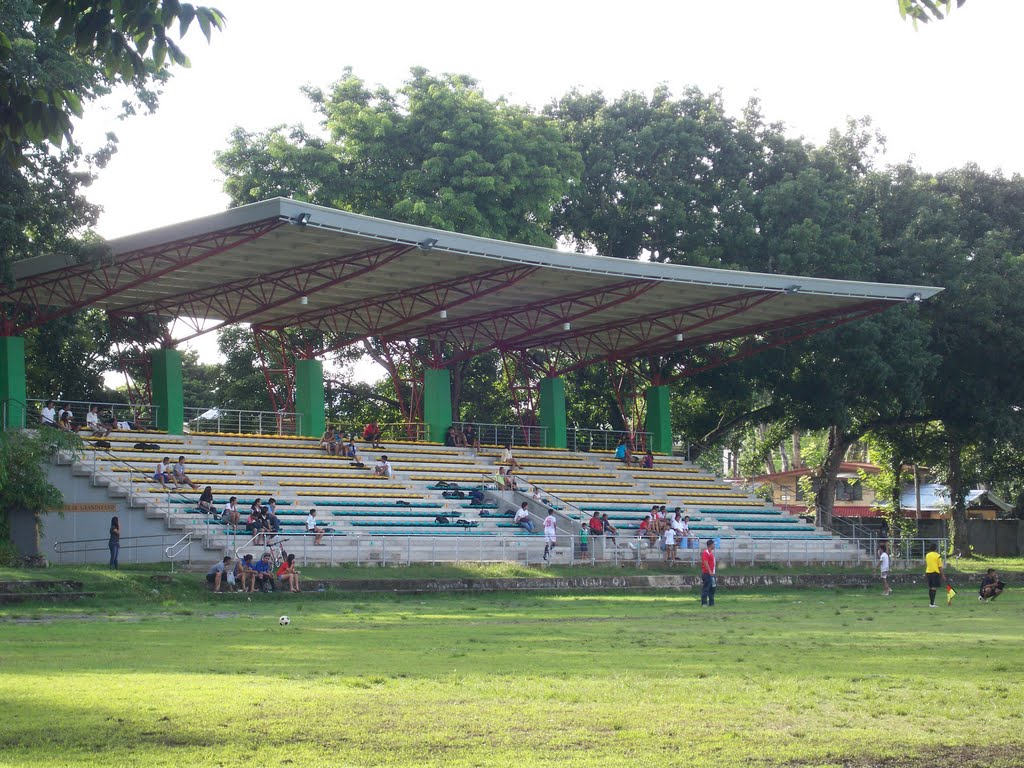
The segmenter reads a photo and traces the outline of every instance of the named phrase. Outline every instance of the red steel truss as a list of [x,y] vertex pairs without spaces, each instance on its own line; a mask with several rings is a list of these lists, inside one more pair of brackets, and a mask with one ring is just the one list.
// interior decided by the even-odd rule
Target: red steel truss
[[647,447],[643,429],[646,413],[646,398],[641,386],[646,379],[636,358],[626,360],[607,360],[609,378],[612,383],[618,408],[627,432],[631,450],[645,452]]
[[[890,301],[867,301],[841,308],[835,308],[770,322],[756,323],[697,336],[687,335],[685,327],[680,333],[684,334],[683,340],[667,339],[662,335],[647,345],[637,345],[626,352],[617,350],[607,351],[600,349],[591,338],[586,338],[584,343],[577,346],[566,344],[560,345],[561,351],[573,357],[575,361],[550,374],[561,375],[607,360],[635,358],[663,354],[677,354],[688,349],[732,339],[740,339],[757,334],[764,334],[795,327],[802,328],[798,333],[783,340],[760,345],[755,352],[742,353],[729,360],[741,359],[764,349],[780,346],[836,326],[878,313],[892,306]],[[702,321],[689,329],[708,324]],[[823,327],[813,324],[829,321]]]
[[0,293],[0,304],[3,314],[3,332],[13,335],[66,315],[140,285],[260,238],[284,224],[275,218],[183,239],[118,255],[108,262],[103,261],[65,267],[21,280],[14,289]]
[[253,327],[252,331],[257,357],[266,382],[268,394],[274,411],[290,413],[294,412],[295,383],[295,365],[296,353],[283,331],[269,331]]
[[[360,277],[384,266],[410,250],[412,246],[390,245],[326,259],[314,263],[280,270],[194,291],[120,308],[116,314],[123,315],[154,314],[162,316],[170,314],[191,332],[175,339],[177,344],[228,325],[246,321],[264,312]],[[215,324],[207,325],[211,318],[220,319]]]
[[[406,325],[485,296],[499,292],[516,284],[537,271],[538,267],[517,265],[427,284],[343,306],[315,310],[274,321],[272,327],[286,327],[296,325],[335,335],[334,343],[317,351],[318,354],[336,350],[365,340],[370,337],[387,338],[388,334]],[[402,333],[405,338],[415,335]]]
[[502,369],[511,397],[513,408],[522,428],[523,445],[531,445],[531,433],[538,423],[539,379],[537,368],[527,352],[522,350],[514,352],[502,352],[501,357]]
[[[833,328],[878,314],[890,308],[893,303],[884,301],[876,301],[863,303],[847,309],[845,313],[840,315],[837,309],[808,315],[800,325],[794,328],[794,324],[781,321],[746,328],[747,335],[765,333],[779,329],[792,331],[789,333],[763,339],[756,343],[748,343],[734,354],[723,356],[708,363],[695,367],[677,367],[677,370],[667,376],[662,383],[674,383],[702,372],[750,357],[764,351],[786,345]],[[715,334],[709,334],[702,338],[694,341],[693,346],[708,344],[723,340],[714,338]]]
[[480,317],[458,320],[422,329],[423,336],[454,346],[458,351],[448,362],[458,362],[491,350],[511,350],[541,347],[533,341],[538,334],[609,308],[634,300],[659,284],[655,281],[625,281],[531,303]]

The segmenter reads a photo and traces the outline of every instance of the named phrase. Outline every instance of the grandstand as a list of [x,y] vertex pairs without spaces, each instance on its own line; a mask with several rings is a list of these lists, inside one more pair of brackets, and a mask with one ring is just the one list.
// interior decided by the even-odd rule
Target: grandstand
[[[112,433],[109,448],[97,447],[95,439],[87,438],[85,454],[55,468],[123,500],[178,539],[188,539],[190,558],[210,561],[224,554],[256,554],[264,549],[244,528],[245,515],[254,500],[275,497],[284,546],[306,564],[486,561],[540,562],[544,550],[541,521],[550,505],[558,522],[558,544],[551,562],[566,564],[663,561],[664,551],[639,537],[639,523],[655,503],[690,516],[694,541],[680,546],[679,560],[691,564],[697,556],[697,539],[716,538],[723,562],[856,562],[861,555],[854,545],[736,489],[679,457],[658,456],[654,470],[625,466],[607,453],[517,448],[519,491],[497,491],[492,481],[500,455],[496,446],[485,446],[479,451],[421,442],[389,442],[385,451],[368,454],[360,444],[364,469],[344,458],[325,455],[314,438],[230,434],[174,435],[152,432]],[[211,486],[218,511],[235,495],[244,519],[235,529],[198,509],[199,491],[166,489],[151,478],[156,464],[164,456],[185,455],[190,479],[200,487]],[[592,514],[608,514],[619,535],[594,540],[585,555],[580,552],[578,531]],[[305,533],[305,517],[312,507],[329,532],[320,547]],[[510,514],[525,500],[529,505],[536,533],[531,534],[513,525]],[[391,478],[374,477],[371,466],[379,453],[386,453],[396,469]],[[481,488],[485,501],[476,504],[467,499],[470,488]],[[532,487],[538,488],[546,505],[531,498]],[[137,448],[139,442],[157,443],[159,450]]]

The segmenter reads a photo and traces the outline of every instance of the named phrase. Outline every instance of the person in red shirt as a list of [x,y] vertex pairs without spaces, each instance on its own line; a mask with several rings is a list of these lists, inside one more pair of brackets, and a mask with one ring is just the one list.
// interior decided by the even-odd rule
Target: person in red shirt
[[589,524],[591,535],[596,536],[604,536],[604,527],[600,516],[598,513],[594,513],[591,518],[588,524]]
[[295,567],[295,554],[288,554],[286,559],[282,563],[276,572],[281,582],[282,587],[288,586],[291,592],[300,592],[299,583],[299,577],[300,573]]
[[701,606],[713,606],[716,582],[716,563],[714,551],[715,544],[713,539],[708,539],[706,543],[706,548],[701,555],[701,571],[702,581]]

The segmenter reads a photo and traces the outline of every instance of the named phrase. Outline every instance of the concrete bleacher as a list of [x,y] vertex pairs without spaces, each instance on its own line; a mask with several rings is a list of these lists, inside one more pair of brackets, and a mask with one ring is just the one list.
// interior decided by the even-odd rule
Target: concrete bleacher
[[[193,532],[210,552],[241,552],[260,549],[243,530],[231,529],[197,510],[199,491],[165,489],[151,479],[160,458],[185,456],[189,476],[201,489],[211,485],[218,510],[234,495],[244,518],[253,499],[275,497],[288,551],[300,551],[303,562],[350,562],[440,561],[464,559],[539,561],[544,548],[541,520],[548,508],[529,500],[535,527],[533,535],[514,526],[505,514],[530,498],[526,493],[496,492],[486,485],[496,472],[499,448],[486,446],[480,451],[414,442],[389,442],[384,450],[370,451],[368,444],[356,443],[365,468],[356,468],[348,459],[325,455],[314,438],[213,434],[174,437],[155,433],[114,433],[108,450],[89,449],[75,465],[76,474],[93,476],[126,494],[149,516],[163,517],[169,530]],[[839,560],[857,556],[856,548],[737,489],[677,457],[657,457],[654,470],[627,467],[604,453],[580,453],[537,448],[515,450],[520,488],[536,485],[556,510],[560,539],[552,562],[577,562],[579,527],[594,513],[606,513],[620,532],[615,543],[595,542],[588,555],[592,560],[641,561],[661,559],[659,550],[635,546],[639,524],[653,503],[684,510],[695,536],[718,539],[724,556],[740,560],[793,559],[793,542],[800,542],[810,560]],[[474,486],[488,487],[486,505],[471,505],[467,499],[445,498],[438,482],[458,483],[463,492]],[[330,530],[320,548],[303,534],[306,513],[315,506],[320,523]],[[373,477],[372,465],[380,454],[387,454],[395,470],[392,478]],[[159,443],[159,451],[146,451],[133,447],[140,441]],[[434,521],[441,513],[451,521],[446,526]],[[772,542],[786,542],[785,552]]]

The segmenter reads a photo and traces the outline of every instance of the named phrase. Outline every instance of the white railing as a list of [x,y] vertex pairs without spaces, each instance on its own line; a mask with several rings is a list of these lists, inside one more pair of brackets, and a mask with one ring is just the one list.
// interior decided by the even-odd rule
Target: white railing
[[170,562],[171,570],[173,573],[175,558],[186,551],[188,555],[188,563],[191,564],[191,549],[193,533],[189,532],[183,536],[172,544],[165,548],[164,553]]
[[237,410],[214,407],[209,408],[185,407],[184,412],[186,430],[191,433],[226,433],[272,435],[294,435],[301,434],[301,414],[286,412]]
[[[130,537],[121,537],[119,543],[120,547],[119,558],[122,565],[126,562],[131,563],[148,563],[157,562],[162,554],[180,538],[180,533],[176,532],[163,534]],[[109,537],[96,539],[64,540],[54,542],[53,549],[59,564],[72,564],[107,561],[109,554]],[[95,552],[107,553],[106,557],[90,558],[89,554]]]
[[613,430],[581,428],[570,428],[567,435],[568,441],[568,449],[572,451],[613,451],[624,437],[634,453],[646,451],[651,444],[653,433],[646,431],[631,432],[626,430]]
[[[539,426],[456,421],[451,424],[458,430],[463,430],[467,426],[472,426],[480,443],[484,445],[504,445],[509,444],[515,447],[542,447],[546,444],[547,426]],[[436,442],[444,442],[447,436],[443,434],[435,438]]]
[[[429,440],[429,431],[427,425],[421,422],[389,422],[377,424],[381,434],[380,438],[381,442],[390,441],[402,441],[425,442]],[[332,427],[341,432],[346,439],[350,436],[357,440],[362,440],[363,431],[366,425],[354,422],[340,421],[328,421],[327,425]]]
[[26,413],[27,409],[25,403],[15,398],[8,398],[0,402],[0,429],[20,429],[25,427],[27,418]]
[[[57,417],[64,406],[70,406],[73,414],[73,428],[85,428],[86,416],[92,406],[98,406],[100,422],[116,428],[120,425],[129,425],[129,429],[155,429],[158,406],[91,401],[53,400]],[[25,412],[25,424],[34,426],[41,423],[41,412],[48,400],[33,398],[27,400]]]

